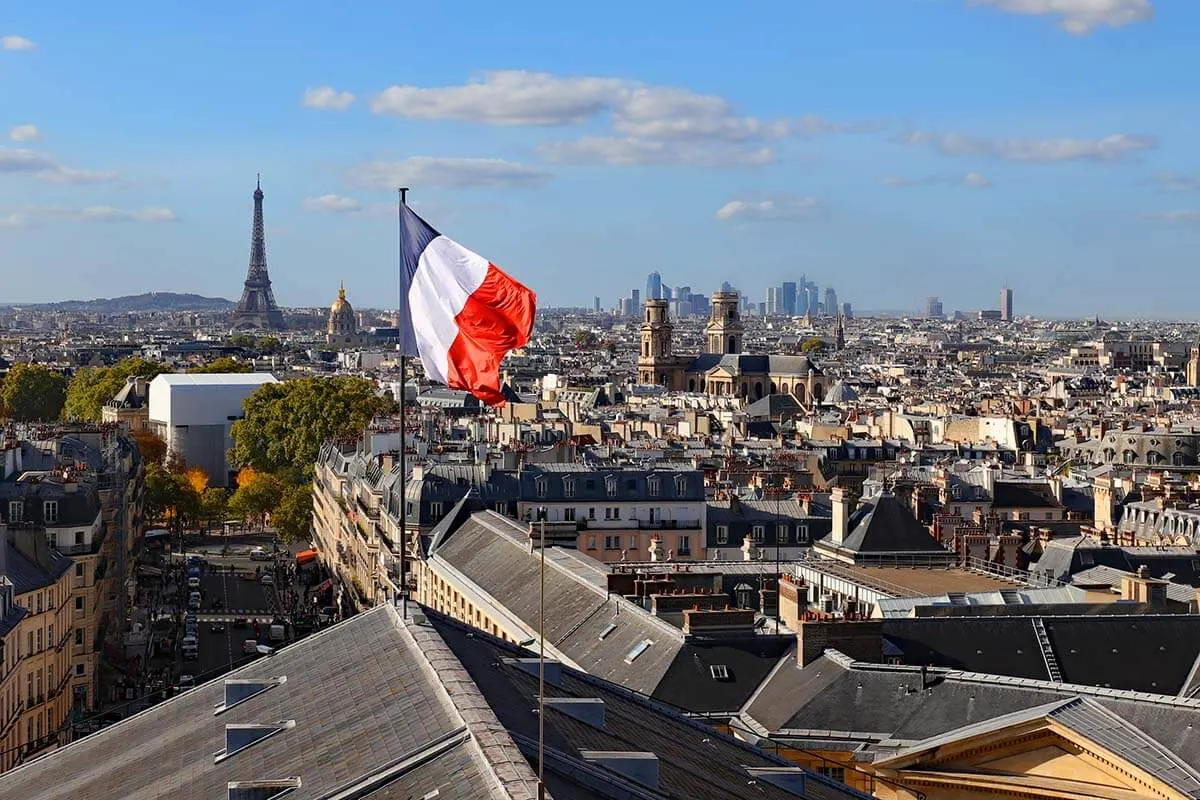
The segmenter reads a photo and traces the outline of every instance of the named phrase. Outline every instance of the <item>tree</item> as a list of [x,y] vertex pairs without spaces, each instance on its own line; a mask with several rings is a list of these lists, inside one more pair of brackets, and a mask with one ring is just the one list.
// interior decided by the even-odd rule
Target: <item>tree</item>
[[119,392],[129,377],[137,376],[151,380],[159,374],[172,371],[166,365],[140,358],[126,358],[111,367],[84,367],[76,372],[68,385],[63,414],[64,419],[100,422],[103,406]]
[[285,489],[276,508],[271,515],[272,524],[282,541],[287,544],[297,541],[308,541],[311,532],[313,517],[313,508],[311,483],[306,483],[290,486]]
[[201,518],[206,522],[206,529],[213,521],[222,522],[226,519],[229,500],[226,490],[219,488],[207,488],[201,498]]
[[209,476],[203,468],[198,466],[193,466],[188,468],[184,472],[184,477],[194,492],[198,495],[202,495],[208,487],[209,481]]
[[39,364],[17,364],[12,366],[0,387],[0,397],[10,417],[19,421],[47,421],[57,419],[62,411],[66,397],[67,381],[63,375]]
[[573,337],[573,343],[577,349],[594,349],[597,345],[599,340],[596,334],[590,330],[581,328],[576,331]]
[[228,507],[230,513],[245,521],[253,521],[260,525],[265,524],[266,516],[274,511],[279,505],[285,490],[284,484],[273,475],[261,473],[252,469],[243,469],[238,476],[238,486],[229,501]]
[[167,443],[160,437],[148,429],[132,432],[132,437],[138,449],[144,464],[148,466],[153,464],[162,465],[167,453]]
[[189,369],[188,374],[213,374],[236,373],[247,373],[253,371],[253,366],[252,362],[240,360],[227,356],[223,356],[205,364]]
[[801,353],[810,354],[818,353],[824,350],[826,346],[825,342],[821,339],[817,337],[811,337],[803,342],[800,346]]
[[231,451],[231,462],[239,466],[249,466],[260,472],[278,473],[290,466],[303,475],[310,475],[322,443],[333,437],[359,435],[373,417],[394,411],[394,402],[377,394],[374,384],[367,380],[349,377],[309,378],[262,385],[243,402],[244,418],[234,423],[232,429],[234,445]]

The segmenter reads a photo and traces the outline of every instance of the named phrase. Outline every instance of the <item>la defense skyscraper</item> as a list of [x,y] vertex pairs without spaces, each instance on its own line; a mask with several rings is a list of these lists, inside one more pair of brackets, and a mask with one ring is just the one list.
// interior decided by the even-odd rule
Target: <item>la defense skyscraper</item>
[[263,195],[260,176],[253,196],[254,204],[249,265],[243,291],[234,315],[234,323],[237,328],[280,329],[284,327],[282,314],[275,301],[266,262],[265,234],[263,216]]

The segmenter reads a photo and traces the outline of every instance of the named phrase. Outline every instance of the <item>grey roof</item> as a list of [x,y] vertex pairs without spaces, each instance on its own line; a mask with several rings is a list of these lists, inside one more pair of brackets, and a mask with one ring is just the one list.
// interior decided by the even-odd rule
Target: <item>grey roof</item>
[[[584,563],[582,557],[570,560],[571,569],[567,569],[554,558],[546,558],[545,640],[585,671],[648,695],[655,691],[683,645],[683,633],[616,594],[610,595],[598,582],[581,578],[577,573]],[[445,561],[532,630],[539,630],[539,555],[529,551],[525,527],[494,512],[478,512],[431,550],[431,558]],[[635,645],[647,639],[655,642],[630,664],[625,659]],[[618,627],[601,639],[600,634],[612,623]],[[602,570],[598,563],[592,570]]]
[[[779,739],[800,741],[820,730],[827,739],[830,730],[871,733],[871,749],[881,757],[890,757],[902,748],[944,736],[955,738],[1008,715],[1032,714],[1051,705],[1085,697],[1088,711],[1067,712],[1061,720],[1129,761],[1150,770],[1168,769],[1180,790],[1200,798],[1200,784],[1188,789],[1200,762],[1200,700],[950,670],[929,670],[931,679],[923,689],[920,668],[856,663],[837,652],[829,652],[802,668],[793,665],[776,671],[743,711],[743,716],[755,727]],[[1095,706],[1107,713],[1101,718],[1091,707]]]
[[[442,752],[419,768],[403,772],[380,797],[408,797],[438,788],[446,798],[532,798],[532,773],[505,762],[501,777],[494,766],[496,718],[478,716],[478,699],[451,697],[464,689],[440,682],[427,654],[421,651],[392,606],[380,606],[229,674],[226,678],[273,678],[285,676],[287,680],[214,716],[214,708],[224,700],[224,680],[215,680],[0,776],[0,796],[68,800],[85,796],[92,800],[166,796],[180,800],[225,797],[228,782],[300,777],[303,785],[288,797],[317,798],[380,773],[405,757]],[[224,746],[227,724],[272,724],[293,719],[296,725],[217,761],[213,756]],[[456,740],[454,746],[438,748],[437,741]]]
[[829,389],[824,397],[825,404],[839,404],[853,402],[859,399],[858,393],[850,386],[843,381],[839,379]]
[[[849,531],[839,549],[857,553],[922,552],[945,553],[945,549],[892,493],[884,493],[862,503],[852,515],[848,523]],[[828,538],[824,542],[833,543]]]
[[[13,531],[0,532],[0,547],[7,548],[4,557],[0,561],[4,566],[3,575],[12,583],[16,596],[54,584],[66,572],[71,568],[73,561],[45,545],[45,550],[41,553],[46,562],[42,566],[23,555],[9,538],[15,533],[25,533]],[[38,531],[31,531],[32,536],[45,537]]]
[[[795,768],[793,764],[726,736],[667,707],[608,682],[569,668],[562,668],[560,681],[546,681],[546,698],[589,698],[603,702],[604,722],[600,728],[548,706],[544,719],[548,770],[557,773],[560,798],[592,797],[569,779],[580,766],[581,751],[617,751],[654,753],[659,762],[659,793],[606,795],[595,796],[669,797],[690,800],[736,800],[740,798],[866,798],[847,786],[807,772],[804,791],[797,795],[761,780],[753,784],[746,768]],[[451,649],[505,728],[535,759],[539,717],[529,712],[539,687],[535,669],[528,672],[504,660],[516,656],[529,656],[528,652],[432,612],[428,616],[431,627]]]

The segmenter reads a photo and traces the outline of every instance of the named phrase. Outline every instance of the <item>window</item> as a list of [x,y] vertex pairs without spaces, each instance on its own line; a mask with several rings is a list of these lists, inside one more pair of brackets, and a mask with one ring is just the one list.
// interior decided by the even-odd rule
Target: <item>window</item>
[[682,556],[688,556],[691,554],[690,545],[690,536],[686,535],[677,536],[677,555]]
[[596,507],[589,507],[588,512],[588,519],[592,520],[596,520]]
[[722,545],[728,543],[728,526],[724,525],[718,525],[716,528],[716,539],[717,543]]
[[563,517],[565,521],[572,522],[576,521],[576,510],[574,507],[564,508]]
[[84,645],[84,630],[81,628],[76,628],[74,631],[74,641],[75,645],[80,646]]
[[797,543],[807,543],[809,540],[809,534],[807,525],[802,524],[797,526],[796,533],[796,539]]
[[58,502],[54,500],[44,501],[44,522],[48,525],[56,524],[59,518],[58,511]]
[[612,535],[605,535],[605,550],[620,550],[620,536]]
[[659,497],[661,490],[661,480],[656,476],[651,476],[647,481],[647,485],[648,495],[651,497]]
[[564,497],[573,498],[576,492],[576,480],[572,476],[564,479],[563,485],[564,489]]
[[818,766],[816,770],[817,774],[827,777],[840,782],[845,782],[845,768],[838,766]]
[[430,513],[433,520],[440,520],[443,514],[443,502],[432,502],[430,505]]
[[84,544],[84,531],[76,531],[74,534],[74,545],[80,545]]
[[41,651],[43,648],[43,637],[44,631],[40,628],[38,628],[35,633],[36,651]]
[[75,576],[81,578],[85,577],[84,568],[84,563],[75,563]]
[[9,522],[19,522],[23,521],[23,501],[19,500],[11,500],[9,503]]
[[779,524],[777,527],[777,544],[783,545],[789,543],[789,525],[785,524]]
[[613,632],[616,630],[617,626],[616,624],[610,624],[598,635],[598,640],[603,640]]
[[77,663],[75,666],[75,676],[81,676],[85,674],[85,667],[83,663]]
[[631,664],[651,646],[653,645],[653,640],[645,639],[638,643],[630,650],[625,659],[625,663]]
[[84,598],[81,596],[77,596],[75,599],[75,610],[80,611],[85,611],[84,602]]
[[715,680],[726,681],[730,679],[730,675],[726,665],[717,664],[715,665],[710,665],[710,675]]
[[606,478],[606,492],[609,497],[615,497],[617,494],[617,479],[611,475]]
[[688,483],[687,478],[681,475],[675,478],[675,487],[677,496],[685,496],[688,491]]
[[542,498],[547,497],[548,485],[547,480],[543,477],[538,477],[535,482],[535,492],[537,497]]
[[753,542],[756,544],[763,544],[765,537],[765,526],[761,525],[754,525],[752,531]]

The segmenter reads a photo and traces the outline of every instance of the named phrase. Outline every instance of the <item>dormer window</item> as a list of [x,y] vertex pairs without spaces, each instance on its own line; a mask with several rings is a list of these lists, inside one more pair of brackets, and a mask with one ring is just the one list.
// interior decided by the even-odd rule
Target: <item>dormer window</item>
[[535,487],[536,497],[543,498],[547,496],[548,487],[548,483],[545,477],[538,477],[535,482]]
[[650,476],[647,481],[647,486],[649,497],[658,497],[661,492],[661,482],[658,476]]
[[611,475],[606,477],[606,492],[609,497],[617,497],[618,485],[617,478]]
[[566,477],[563,482],[564,497],[569,498],[574,498],[576,491],[576,479],[573,477]]
[[675,478],[675,482],[676,494],[679,496],[685,496],[688,492],[688,479],[684,476],[680,475]]
[[44,523],[47,525],[57,524],[59,517],[58,501],[53,500],[48,500],[44,502]]
[[12,523],[23,522],[23,501],[19,500],[11,500],[9,503],[9,522]]

